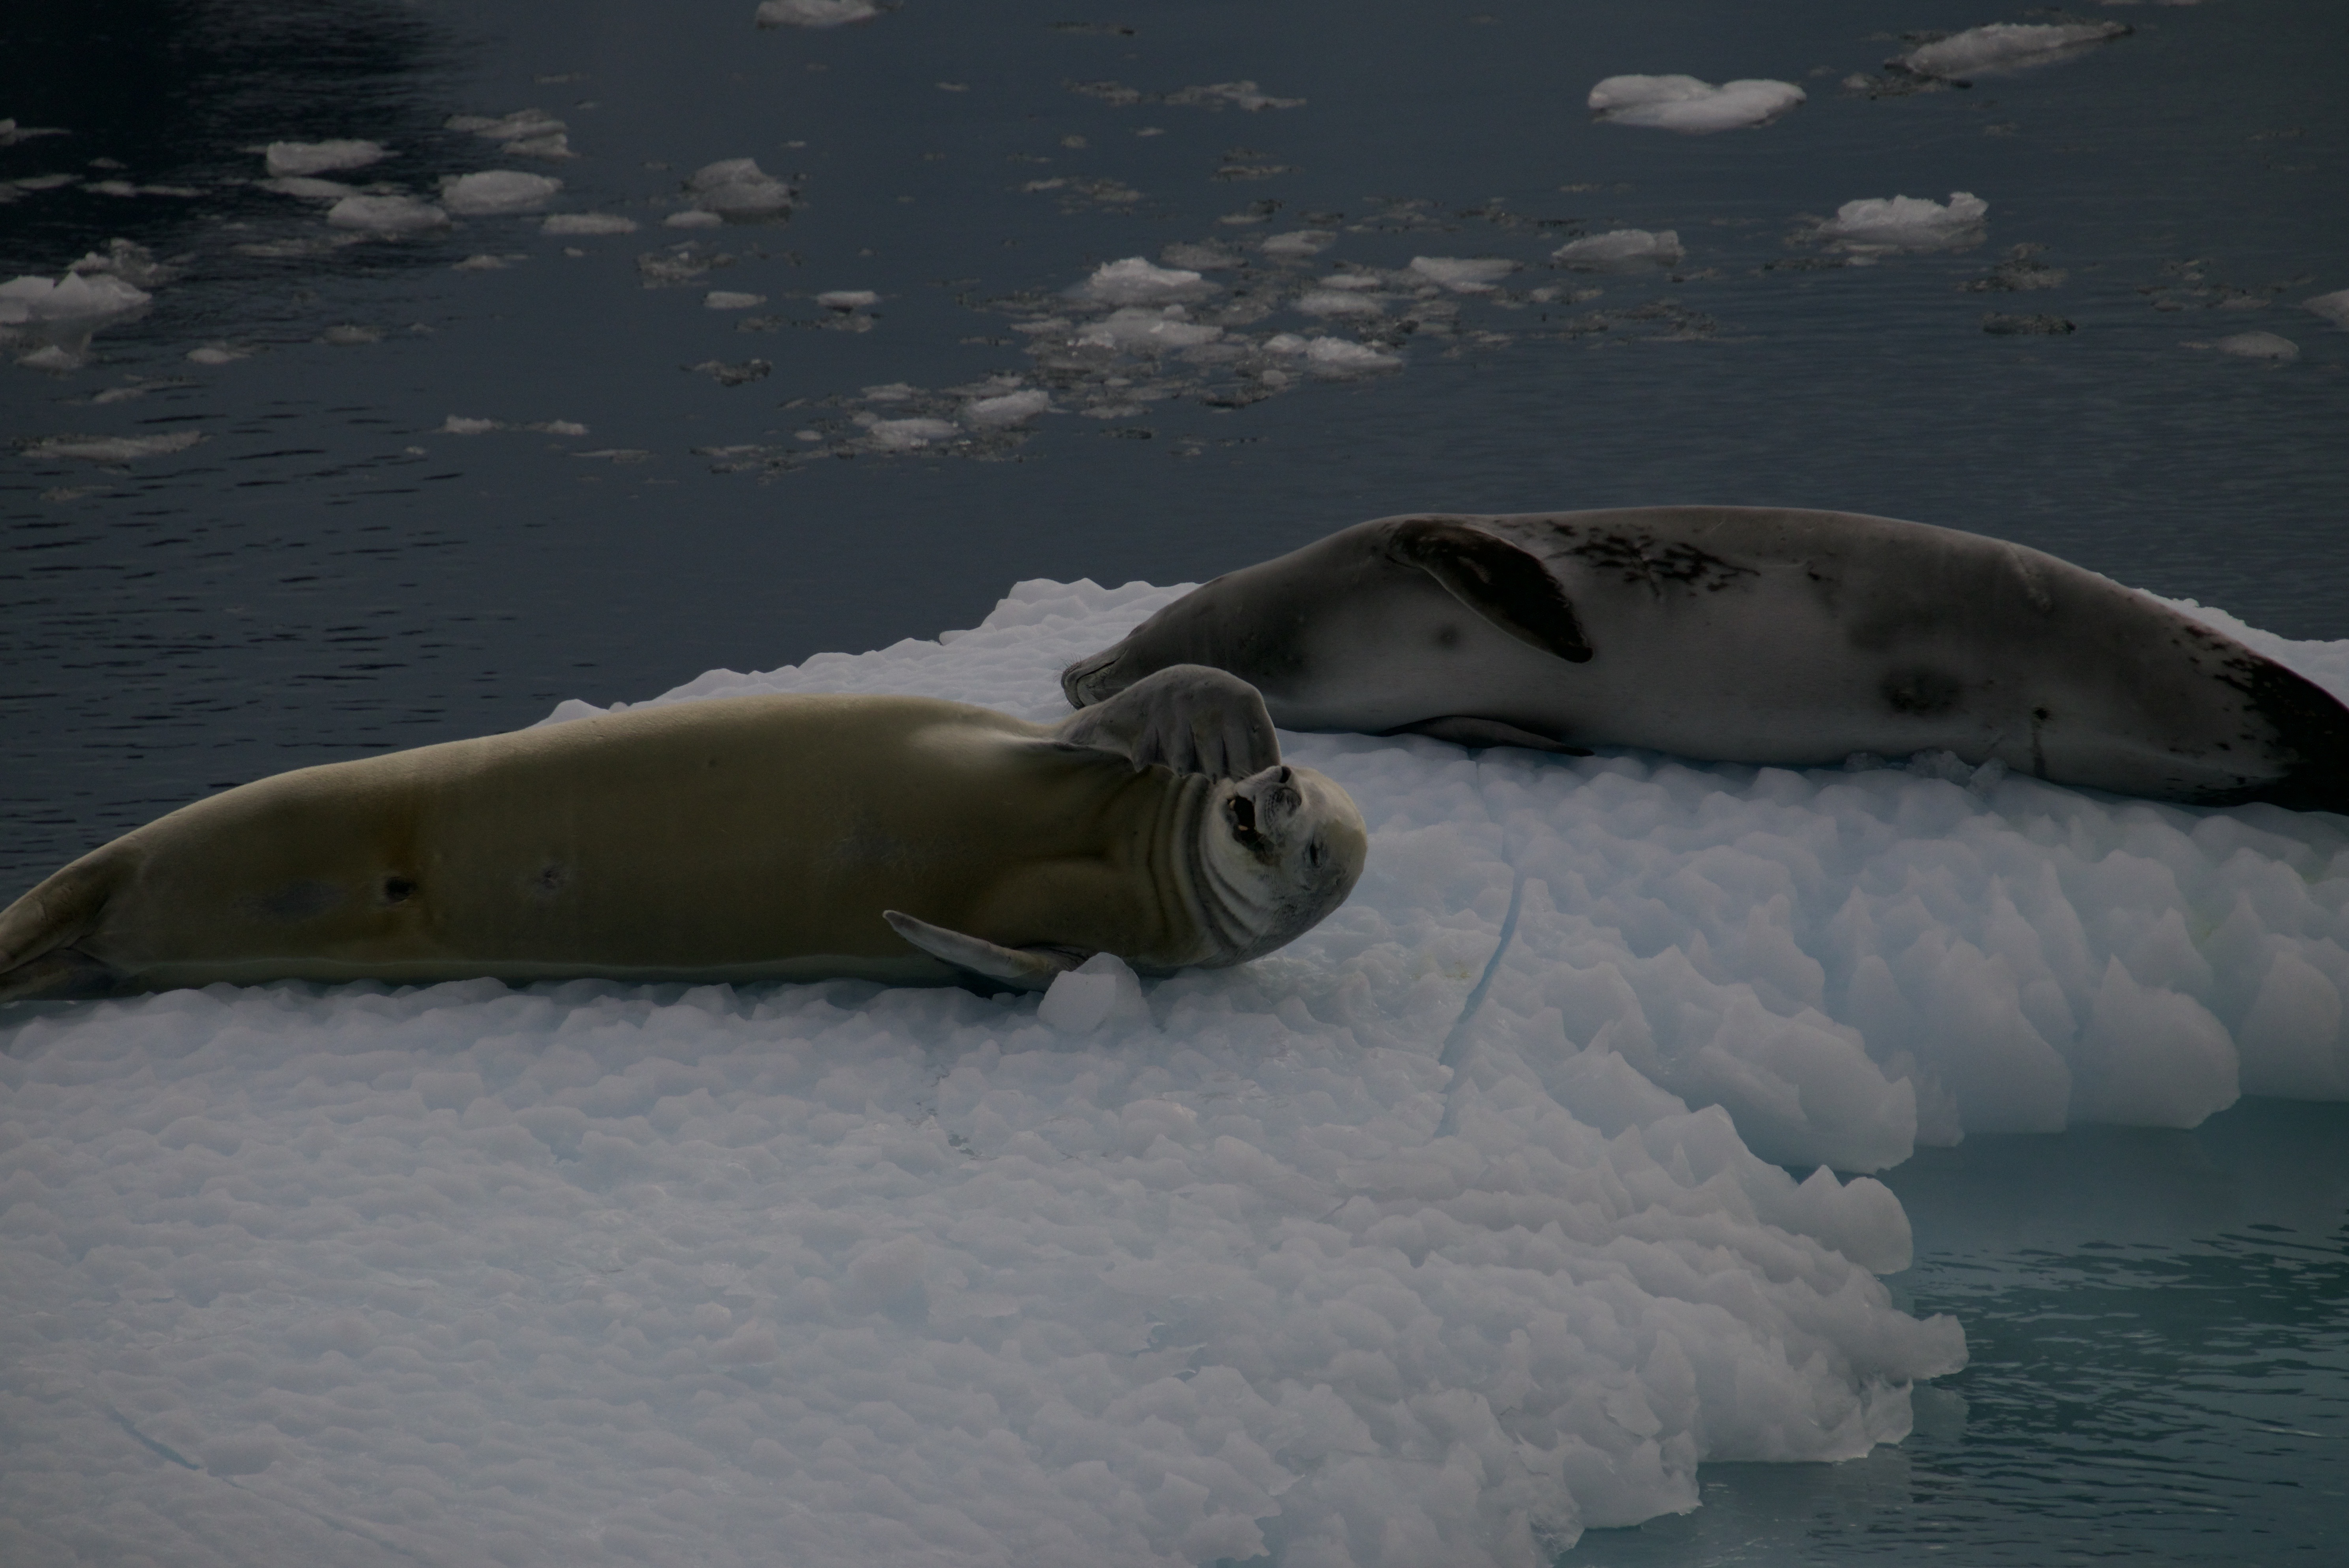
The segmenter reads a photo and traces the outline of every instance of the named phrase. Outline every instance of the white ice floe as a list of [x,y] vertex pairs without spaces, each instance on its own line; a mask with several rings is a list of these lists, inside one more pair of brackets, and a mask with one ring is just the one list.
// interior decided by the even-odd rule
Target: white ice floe
[[980,428],[996,429],[1012,428],[1027,423],[1052,407],[1050,394],[1040,388],[1022,388],[973,400],[964,406],[960,416],[966,423]]
[[[794,188],[763,172],[753,158],[739,158],[716,161],[697,170],[685,183],[692,196],[694,208],[729,222],[767,222],[788,215],[795,199]],[[668,221],[678,225],[678,214]]]
[[1625,272],[1678,265],[1685,255],[1675,230],[1654,232],[1625,228],[1577,239],[1553,251],[1551,261],[1576,271]]
[[719,311],[730,311],[750,309],[766,302],[767,296],[759,294],[735,291],[712,290],[706,293],[703,302],[705,308]]
[[371,165],[388,157],[391,150],[376,141],[361,139],[330,139],[316,142],[278,141],[269,144],[264,150],[265,165],[270,175],[283,177],[308,176]]
[[885,451],[908,451],[923,449],[937,442],[953,440],[964,435],[960,427],[951,420],[926,417],[910,417],[890,420],[866,415],[858,420],[864,435],[874,447]]
[[450,214],[464,216],[488,216],[526,211],[541,207],[562,190],[562,180],[516,170],[496,170],[441,178],[440,183],[441,203]]
[[222,340],[205,344],[188,351],[184,356],[189,362],[210,366],[229,364],[252,356],[252,350],[237,346]]
[[1927,251],[1961,248],[1980,242],[1984,235],[1988,202],[1966,191],[1952,191],[1947,204],[1899,195],[1889,199],[1863,199],[1843,203],[1835,217],[1820,225],[1816,233],[1837,248],[1860,253]]
[[184,451],[207,438],[200,432],[181,431],[148,437],[55,437],[35,441],[26,449],[26,455],[37,459],[66,458],[103,464],[116,464]]
[[28,139],[46,137],[62,136],[71,134],[66,128],[22,126],[15,118],[0,119],[0,147],[11,146]]
[[411,197],[400,195],[352,195],[336,201],[326,214],[326,222],[333,227],[388,235],[424,232],[450,226],[450,215],[437,205]]
[[1102,263],[1088,278],[1070,290],[1071,296],[1110,305],[1157,304],[1201,299],[1217,290],[1195,270],[1158,266],[1139,255]]
[[625,234],[637,232],[638,226],[635,221],[621,215],[599,212],[554,213],[544,219],[541,225],[542,232],[551,235],[564,236],[594,236]]
[[2248,331],[2209,341],[2189,341],[2184,346],[2209,349],[2231,356],[2278,363],[2290,363],[2300,358],[2301,350],[2295,343],[2276,334],[2264,331]]
[[1221,326],[1191,321],[1184,305],[1171,304],[1154,310],[1145,306],[1123,306],[1088,326],[1072,339],[1076,344],[1150,354],[1193,347],[1213,342],[1224,335]]
[[869,290],[834,290],[821,293],[816,295],[816,302],[819,306],[835,311],[847,312],[872,306],[879,302],[880,296],[876,292]]
[[[1268,236],[1260,242],[1259,249],[1268,255],[1285,258],[1303,258],[1317,254],[1335,242],[1338,236],[1330,232],[1317,230],[1300,230]],[[1233,264],[1228,259],[1223,264]]]
[[1268,108],[1287,109],[1303,107],[1308,101],[1301,98],[1275,97],[1263,93],[1254,80],[1243,80],[1187,87],[1166,95],[1164,101],[1168,104],[1216,108],[1230,105],[1253,113]]
[[870,20],[880,14],[880,7],[870,0],[762,0],[755,14],[756,26],[764,28],[792,26],[812,29],[823,29]]
[[1264,345],[1265,351],[1275,356],[1300,358],[1310,373],[1334,378],[1399,369],[1403,363],[1401,357],[1350,340],[1326,336],[1309,337],[1285,333],[1269,337]]
[[[1907,1432],[1912,1384],[1963,1364],[1959,1326],[1907,1316],[1871,1274],[1909,1262],[1909,1222],[1881,1183],[1765,1162],[1886,1163],[1912,1139],[2098,1116],[2182,1125],[2244,1091],[2349,1097],[2349,839],[2335,818],[2259,809],[2211,813],[2092,797],[1925,758],[1905,767],[1797,771],[1463,749],[1424,739],[1285,734],[1284,752],[1343,783],[1372,828],[1369,869],[1349,904],[1288,950],[1247,966],[1133,984],[1106,961],[1036,999],[867,986],[230,987],[0,1015],[0,1322],[12,1377],[52,1395],[12,1403],[8,1523],[95,1554],[202,1562],[232,1520],[241,1563],[320,1563],[351,1538],[428,1562],[559,1542],[565,1563],[677,1561],[1526,1565],[1550,1561],[1581,1532],[1696,1506],[1700,1461],[1845,1459]],[[917,693],[1057,718],[1058,675],[1182,591],[1030,582],[969,633],[754,675],[712,671],[655,703],[788,689]],[[2288,644],[2186,607],[2338,690],[2349,690],[2349,645]],[[119,1507],[129,1466],[144,1476],[136,1515]]]
[[1324,286],[1308,290],[1292,301],[1292,308],[1301,313],[1319,317],[1371,317],[1384,315],[1385,306],[1380,297],[1371,291],[1349,287]]
[[566,123],[539,108],[530,108],[496,118],[465,115],[454,116],[444,122],[446,129],[470,131],[485,139],[499,143],[505,155],[555,160],[568,159],[576,156],[568,147]]
[[2314,313],[2339,326],[2349,328],[2349,288],[2309,298],[2302,302],[2302,308]]
[[1742,79],[1715,86],[1685,75],[1650,76],[1628,75],[1607,77],[1589,90],[1587,106],[1600,119],[1615,123],[1699,134],[1766,124],[1805,101],[1807,94],[1793,84],[1771,79]]
[[39,275],[21,275],[0,284],[0,328],[53,322],[79,322],[120,315],[149,304],[151,295],[110,273],[69,271],[56,281]]
[[2123,23],[2022,24],[2001,23],[1969,29],[1925,45],[1889,60],[1887,64],[1920,76],[1952,79],[2048,64],[2129,34],[2133,30]]
[[1407,270],[1417,278],[1436,284],[1450,291],[1466,294],[1494,293],[1500,280],[1518,270],[1519,263],[1502,258],[1466,258],[1414,256]]

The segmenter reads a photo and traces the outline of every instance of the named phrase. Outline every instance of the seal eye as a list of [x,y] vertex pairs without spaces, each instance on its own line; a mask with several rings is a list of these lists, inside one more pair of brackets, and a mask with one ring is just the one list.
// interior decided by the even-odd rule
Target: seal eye
[[382,893],[385,903],[393,904],[403,903],[415,893],[417,885],[413,881],[397,876],[386,877],[382,886]]

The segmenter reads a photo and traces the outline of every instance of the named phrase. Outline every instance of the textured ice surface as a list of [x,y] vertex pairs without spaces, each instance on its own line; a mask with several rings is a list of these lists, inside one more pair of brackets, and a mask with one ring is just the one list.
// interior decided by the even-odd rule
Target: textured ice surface
[[70,271],[56,281],[38,275],[20,275],[0,284],[0,327],[110,316],[134,310],[150,303],[150,294],[109,273]]
[[390,150],[378,142],[361,139],[332,139],[316,142],[274,141],[264,149],[265,166],[272,176],[308,176],[341,170],[361,168],[382,160]]
[[561,180],[516,170],[494,170],[442,179],[441,201],[450,213],[466,216],[493,215],[528,211],[542,206],[563,188]]
[[739,158],[720,160],[702,167],[685,182],[696,210],[728,222],[768,222],[789,214],[796,197],[792,187],[766,174],[752,158]]
[[600,236],[635,232],[639,225],[623,215],[597,212],[550,214],[541,224],[542,232],[557,236]]
[[1216,291],[1197,271],[1157,266],[1143,257],[1136,256],[1106,263],[1070,292],[1071,296],[1102,304],[1117,305],[1161,304],[1201,298]]
[[1967,191],[1952,191],[1947,204],[1899,195],[1888,199],[1865,199],[1844,202],[1834,218],[1820,225],[1817,235],[1840,249],[1862,253],[1961,248],[1980,242],[1983,238],[1988,203]]
[[1917,75],[1952,78],[2050,63],[2131,33],[2131,28],[2120,23],[2021,24],[2001,23],[1969,29],[1920,46],[1887,62]]
[[408,196],[352,195],[336,201],[326,217],[329,226],[387,234],[419,232],[446,227],[450,222],[447,212],[436,205]]
[[2309,298],[2302,303],[2303,307],[2344,328],[2349,328],[2349,288]]
[[[1273,1553],[1289,1564],[1534,1563],[1580,1530],[1693,1505],[1697,1460],[1844,1457],[1907,1430],[1908,1385],[1962,1361],[1957,1326],[1899,1314],[1871,1274],[1907,1262],[1907,1220],[1880,1184],[1764,1164],[1882,1166],[1922,1137],[2088,1119],[2190,1124],[2238,1091],[2348,1096],[2349,835],[2339,819],[2260,809],[2209,813],[2088,796],[1932,758],[1840,771],[1705,768],[1640,755],[1565,760],[1416,739],[1287,734],[1286,753],[1341,780],[1373,826],[1369,871],[1348,906],[1268,960],[1139,985],[1106,962],[1026,999],[842,984],[793,987],[233,988],[0,1014],[0,1377],[19,1460],[0,1480],[0,1514],[20,1536],[170,1561],[376,1562],[383,1546],[426,1560],[1181,1563]],[[1024,583],[975,631],[752,676],[713,671],[655,702],[770,690],[906,690],[1057,718],[1059,666],[1109,642],[1181,590]],[[2349,689],[2349,645],[2288,644],[2184,606],[2337,690]]]
[[1621,124],[1700,134],[1764,124],[1805,101],[1807,94],[1791,83],[1769,79],[1744,79],[1715,86],[1685,75],[1651,76],[1629,75],[1606,77],[1588,92],[1588,106],[1600,119]]
[[2271,362],[2286,363],[2299,359],[2301,350],[2295,343],[2274,333],[2255,330],[2231,335],[2212,341],[2189,343],[2188,346],[2205,347],[2232,356]]
[[870,0],[762,0],[755,14],[755,23],[761,27],[792,26],[819,29],[867,21],[879,15],[879,7]]
[[1561,245],[1552,254],[1552,261],[1572,269],[1593,271],[1637,271],[1657,266],[1676,266],[1684,255],[1676,231],[1653,232],[1624,228],[1585,237]]
[[1520,263],[1506,258],[1468,258],[1413,256],[1407,270],[1415,279],[1429,281],[1454,293],[1481,294],[1495,292],[1499,281],[1517,270]]

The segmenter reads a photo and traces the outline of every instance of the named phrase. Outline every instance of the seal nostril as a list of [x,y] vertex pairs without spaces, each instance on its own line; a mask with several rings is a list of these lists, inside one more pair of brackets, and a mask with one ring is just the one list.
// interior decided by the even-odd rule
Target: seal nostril
[[416,882],[398,876],[385,878],[382,887],[383,898],[387,903],[397,904],[405,902],[418,891]]

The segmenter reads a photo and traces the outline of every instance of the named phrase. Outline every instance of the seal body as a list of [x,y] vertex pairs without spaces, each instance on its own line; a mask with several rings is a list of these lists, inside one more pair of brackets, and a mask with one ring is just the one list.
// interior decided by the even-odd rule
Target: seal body
[[1415,731],[1471,744],[1641,748],[1713,760],[1802,766],[1939,748],[2061,783],[2212,806],[2266,800],[2300,809],[2349,809],[2349,710],[2313,683],[2156,601],[2044,552],[1961,531],[1859,514],[1774,509],[1675,507],[1558,513],[1397,517],[1361,523],[1284,557],[1220,577],[1159,612],[1116,646],[1069,666],[1062,682],[1073,705],[1098,701],[1172,660],[1214,665],[1258,686],[1276,722],[1291,728]]
[[[884,912],[1048,975],[1103,950],[1150,971],[1239,961],[1296,934],[1268,931],[1248,899],[1310,925],[1344,896],[1361,865],[1359,820],[1334,784],[1272,762],[1247,779],[1134,763],[1130,735],[1073,743],[1065,732],[966,705],[906,696],[764,696],[677,704],[299,770],[233,789],[162,817],[65,868],[0,915],[0,997],[280,980],[418,982],[484,975],[519,981],[594,975],[626,980],[755,981],[852,975],[895,983],[947,982],[978,965],[910,944]],[[1309,826],[1298,858],[1323,833],[1310,889],[1234,836],[1231,818],[1285,791],[1331,807]]]

